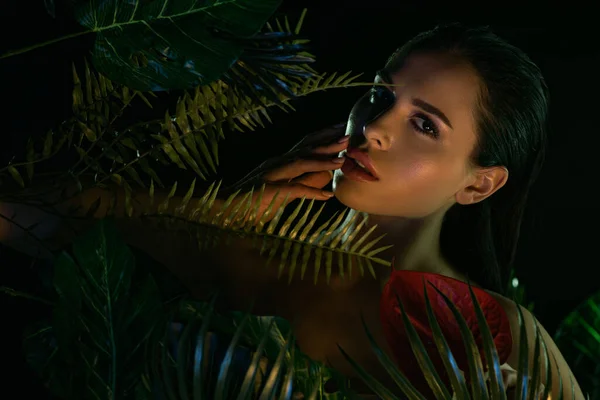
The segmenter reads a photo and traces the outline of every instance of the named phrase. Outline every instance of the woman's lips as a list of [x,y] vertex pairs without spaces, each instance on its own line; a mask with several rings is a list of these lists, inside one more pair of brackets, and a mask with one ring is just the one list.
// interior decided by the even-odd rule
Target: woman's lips
[[[376,174],[375,174],[373,166],[369,158],[366,153],[362,152],[357,153],[357,149],[349,149],[346,153],[346,159],[341,168],[342,173],[349,179],[364,182],[371,182],[379,180]],[[366,167],[360,166],[357,161],[358,161]]]
[[[377,173],[370,158],[367,153],[356,148],[349,148],[346,152],[346,156],[358,162],[364,166],[364,170],[365,168],[375,180],[379,180]],[[362,168],[358,164],[357,167]]]

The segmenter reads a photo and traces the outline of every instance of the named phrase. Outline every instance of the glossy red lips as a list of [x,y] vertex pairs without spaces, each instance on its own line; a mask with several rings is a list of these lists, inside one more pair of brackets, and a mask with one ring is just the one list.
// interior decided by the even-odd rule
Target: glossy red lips
[[[375,169],[367,153],[356,148],[349,148],[346,153],[346,159],[341,169],[345,176],[346,176],[350,179],[360,181],[370,182],[379,180]],[[357,161],[361,163],[364,167],[360,166]]]

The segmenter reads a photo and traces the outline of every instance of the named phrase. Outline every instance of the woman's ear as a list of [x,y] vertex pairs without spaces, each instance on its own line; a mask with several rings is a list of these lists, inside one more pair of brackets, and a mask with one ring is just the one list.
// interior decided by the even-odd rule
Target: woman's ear
[[506,184],[509,174],[507,169],[502,166],[481,168],[475,171],[475,176],[468,186],[465,187],[455,194],[456,202],[463,205],[474,204],[486,199]]

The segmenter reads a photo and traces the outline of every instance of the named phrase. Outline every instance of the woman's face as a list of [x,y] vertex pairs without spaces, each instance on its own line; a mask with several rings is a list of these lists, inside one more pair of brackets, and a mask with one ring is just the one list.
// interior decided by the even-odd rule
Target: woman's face
[[[401,70],[389,75],[390,83],[403,85],[384,89],[396,92],[395,101],[388,110],[366,126],[362,142],[356,150],[366,153],[370,159],[379,180],[373,181],[361,181],[352,178],[352,174],[336,170],[333,181],[333,187],[337,199],[347,206],[357,210],[377,215],[412,217],[424,217],[454,203],[459,192],[476,181],[470,163],[470,156],[476,144],[475,112],[480,87],[479,78],[471,68],[451,57],[433,54],[418,54],[409,57]],[[353,126],[353,114],[357,113],[358,102],[351,114],[348,129],[352,136],[349,143],[361,143],[355,135],[362,135],[360,127]],[[379,76],[375,82],[385,82]]]

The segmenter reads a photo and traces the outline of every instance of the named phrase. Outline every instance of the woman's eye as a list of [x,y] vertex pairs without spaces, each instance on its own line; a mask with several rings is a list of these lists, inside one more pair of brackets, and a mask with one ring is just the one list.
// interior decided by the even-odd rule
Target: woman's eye
[[422,133],[430,136],[436,139],[439,137],[439,131],[436,125],[431,119],[424,115],[417,115],[410,120],[415,129]]

